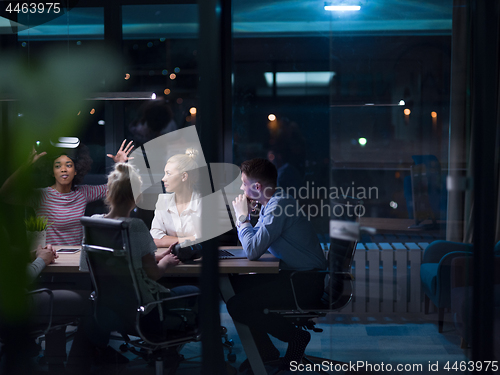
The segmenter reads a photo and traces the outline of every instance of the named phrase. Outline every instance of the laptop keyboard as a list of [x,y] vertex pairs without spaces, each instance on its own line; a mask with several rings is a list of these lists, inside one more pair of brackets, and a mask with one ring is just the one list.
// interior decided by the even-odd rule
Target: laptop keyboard
[[234,256],[235,255],[230,252],[225,250],[219,249],[219,259],[226,259],[234,257]]

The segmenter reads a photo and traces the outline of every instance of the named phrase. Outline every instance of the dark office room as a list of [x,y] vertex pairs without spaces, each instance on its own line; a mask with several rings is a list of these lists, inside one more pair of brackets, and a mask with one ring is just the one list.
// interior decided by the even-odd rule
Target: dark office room
[[0,309],[0,375],[271,374],[488,374],[500,372],[500,1],[491,0],[181,0],[1,0],[0,5]]

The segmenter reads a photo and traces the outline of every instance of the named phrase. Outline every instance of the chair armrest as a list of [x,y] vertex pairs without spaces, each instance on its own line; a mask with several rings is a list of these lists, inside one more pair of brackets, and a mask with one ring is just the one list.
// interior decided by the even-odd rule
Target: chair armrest
[[439,267],[447,266],[451,266],[452,260],[458,257],[463,257],[472,256],[472,253],[467,251],[453,251],[453,252],[446,254],[439,262]]
[[354,276],[351,273],[347,272],[331,272],[328,270],[320,271],[322,270],[318,271],[295,271],[291,273],[290,278],[291,286],[294,299],[294,301],[296,308],[299,312],[304,313],[305,311],[301,307],[298,302],[297,298],[293,281],[293,277],[298,274],[311,274],[324,273],[328,275],[335,274],[333,275],[337,275],[343,280],[347,280],[351,281],[354,280]]
[[349,272],[334,272],[335,276],[336,275],[342,276],[342,279],[347,280],[351,280],[351,281],[355,279],[354,275],[353,275]]
[[451,288],[451,264],[452,260],[458,257],[468,256],[472,256],[472,253],[468,251],[454,251],[445,255],[440,261],[438,265],[437,272],[437,283],[436,288],[437,292],[436,295],[440,301],[440,303],[448,304],[448,302],[443,302],[449,300],[450,296]]
[[39,289],[33,290],[26,293],[28,295],[32,295],[36,294],[47,293],[49,296],[49,320],[47,324],[47,327],[43,330],[42,331],[44,336],[48,331],[49,331],[52,325],[53,307],[53,300],[54,298],[52,290],[51,290],[47,288],[41,288]]
[[[472,286],[474,279],[474,259],[471,253],[463,256],[454,257],[451,262],[451,288],[463,287]],[[495,278],[494,282],[495,286],[500,284],[500,256],[495,256],[494,259]]]
[[473,274],[472,257],[457,257],[452,260],[451,265],[451,289],[460,287],[464,287],[473,285],[473,279],[472,281]]
[[293,281],[293,277],[298,274],[310,274],[323,273],[327,274],[329,273],[328,269],[323,271],[295,271],[290,274],[290,281],[295,304],[296,308],[299,312],[303,313],[304,311],[300,306],[298,302],[297,298]]
[[151,302],[143,306],[140,306],[137,310],[139,311],[137,312],[145,313],[146,311],[150,311],[149,308],[160,304],[164,302],[169,301],[181,299],[198,296],[201,294],[199,293],[190,293],[192,294],[180,295],[182,296],[169,297],[163,298],[159,300]]
[[439,263],[442,258],[448,253],[461,251],[470,253],[473,249],[473,245],[463,243],[448,241],[441,240],[437,240],[432,242],[425,250],[423,256],[422,263]]

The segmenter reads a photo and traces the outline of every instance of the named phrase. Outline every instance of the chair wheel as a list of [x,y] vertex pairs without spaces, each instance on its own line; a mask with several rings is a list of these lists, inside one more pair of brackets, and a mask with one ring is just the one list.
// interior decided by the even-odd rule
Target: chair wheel
[[227,358],[230,363],[234,363],[236,360],[236,354],[232,353],[228,353]]
[[127,352],[129,350],[128,345],[129,344],[124,343],[120,345],[119,348],[121,352]]

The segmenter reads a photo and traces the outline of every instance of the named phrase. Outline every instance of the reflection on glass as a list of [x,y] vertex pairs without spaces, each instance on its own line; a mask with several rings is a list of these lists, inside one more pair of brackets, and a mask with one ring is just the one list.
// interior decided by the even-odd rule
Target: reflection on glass
[[[79,8],[75,7],[68,11],[62,8],[61,15],[42,24],[46,15],[38,13],[32,14],[19,14],[18,22],[29,27],[29,28],[18,33],[19,41],[77,40],[77,46],[82,44],[81,40],[100,40],[104,39],[104,11],[102,7],[87,7]],[[33,27],[30,25],[38,25]]]

